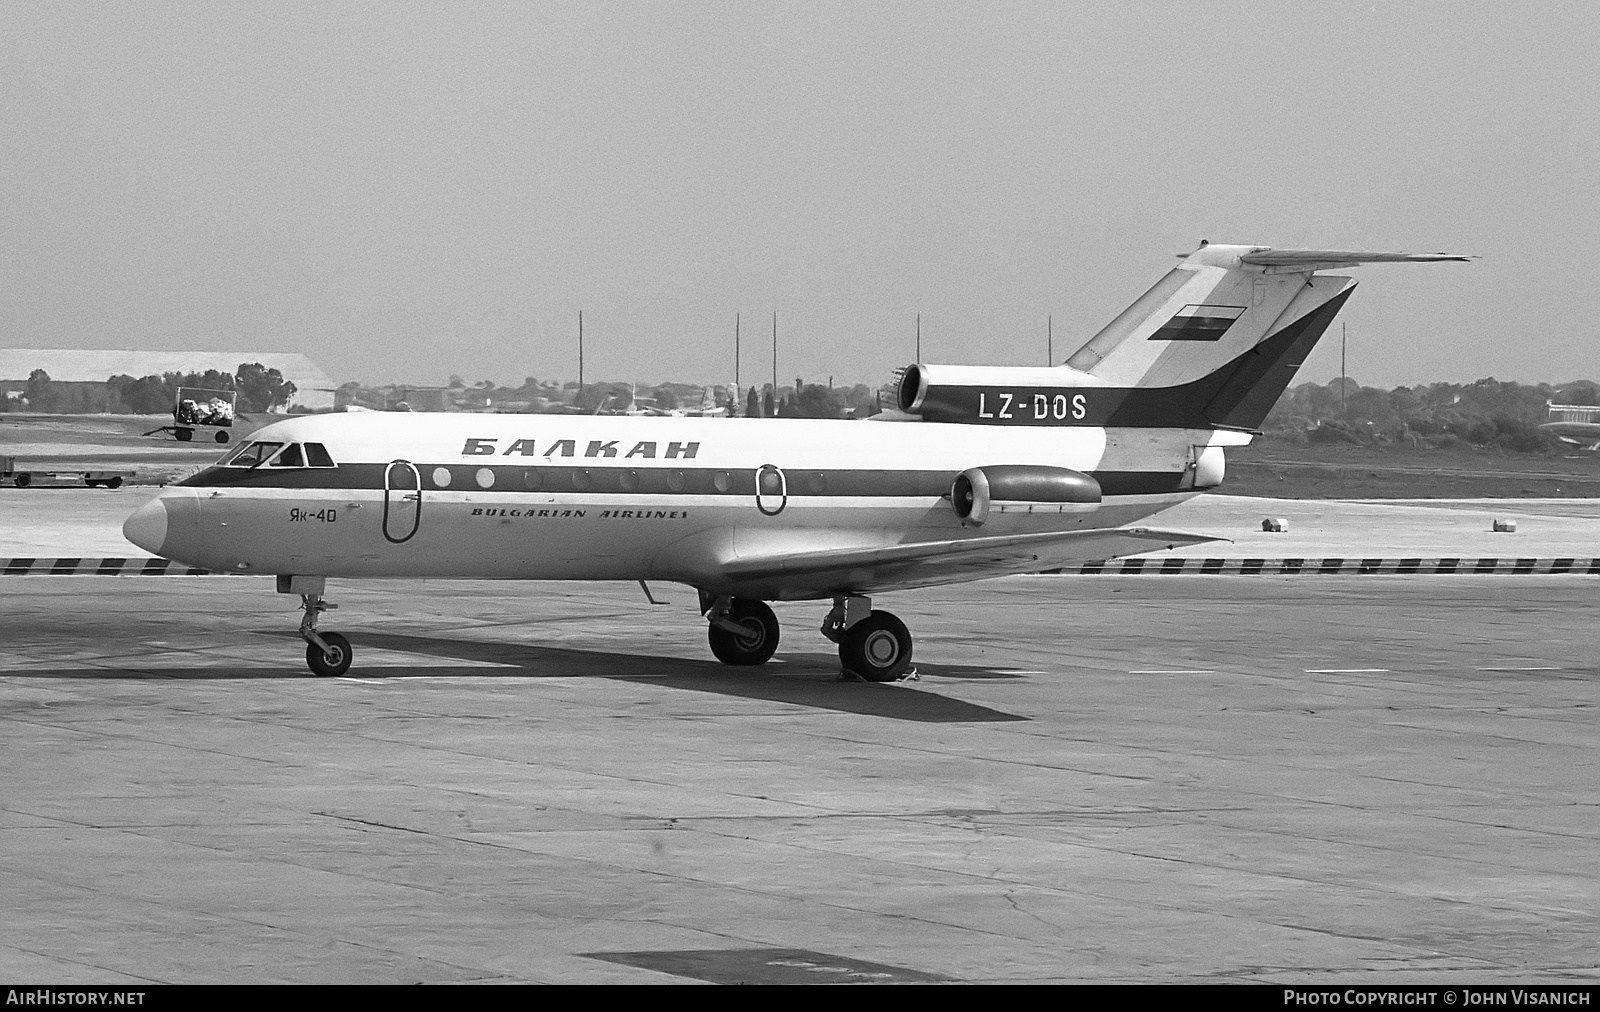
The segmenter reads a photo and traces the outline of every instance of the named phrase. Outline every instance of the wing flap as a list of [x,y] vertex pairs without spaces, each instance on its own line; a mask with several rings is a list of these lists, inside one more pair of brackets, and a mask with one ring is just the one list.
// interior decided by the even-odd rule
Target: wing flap
[[986,577],[1034,572],[1055,567],[1213,541],[1220,539],[1187,533],[1131,528],[983,537],[862,549],[837,549],[735,559],[722,565],[721,574],[740,588],[774,598],[797,599],[838,593],[933,585]]

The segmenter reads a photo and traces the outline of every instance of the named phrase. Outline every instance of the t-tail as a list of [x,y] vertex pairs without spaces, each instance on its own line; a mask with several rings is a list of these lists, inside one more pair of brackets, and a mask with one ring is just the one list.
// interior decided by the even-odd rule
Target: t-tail
[[902,372],[897,407],[926,421],[990,424],[1153,427],[1257,430],[1353,290],[1353,278],[1319,273],[1373,263],[1465,261],[1473,258],[1455,255],[1325,250],[1277,250],[1270,247],[1203,244],[1058,367],[1037,368],[912,365]]

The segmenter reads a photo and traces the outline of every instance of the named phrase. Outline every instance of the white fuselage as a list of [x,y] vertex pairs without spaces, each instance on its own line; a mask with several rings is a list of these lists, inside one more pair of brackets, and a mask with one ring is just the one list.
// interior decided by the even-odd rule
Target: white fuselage
[[[742,557],[877,547],[971,537],[1120,527],[1180,502],[1216,481],[1195,488],[1197,449],[1245,441],[1235,433],[1190,429],[1070,427],[1040,428],[792,419],[365,413],[287,419],[256,431],[251,441],[323,445],[337,467],[211,467],[166,490],[128,524],[129,537],[160,555],[210,570],[311,576],[667,580],[717,591],[720,566]],[[1105,490],[1099,508],[1045,506],[996,510],[980,530],[962,526],[948,500],[951,481],[965,468],[1004,464],[1042,464],[1093,474]],[[818,597],[814,587],[793,596]]]

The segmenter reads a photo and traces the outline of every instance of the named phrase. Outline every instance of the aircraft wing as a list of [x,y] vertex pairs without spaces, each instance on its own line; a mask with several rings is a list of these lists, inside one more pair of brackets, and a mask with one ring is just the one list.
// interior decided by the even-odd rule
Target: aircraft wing
[[1219,540],[1208,536],[1140,528],[1055,532],[914,543],[867,549],[835,549],[739,558],[723,564],[720,571],[740,592],[778,599],[816,598],[844,592],[862,593],[962,582],[996,576],[1030,573],[1073,564]]
[[1369,263],[1428,262],[1452,261],[1467,262],[1475,257],[1437,253],[1420,253],[1297,249],[1268,249],[1245,254],[1240,257],[1240,262],[1262,266],[1291,267],[1307,267],[1318,266],[1324,269],[1334,269]]

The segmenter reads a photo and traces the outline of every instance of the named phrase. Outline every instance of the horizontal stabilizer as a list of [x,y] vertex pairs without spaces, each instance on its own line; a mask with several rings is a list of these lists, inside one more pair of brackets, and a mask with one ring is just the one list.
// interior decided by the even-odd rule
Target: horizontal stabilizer
[[1420,253],[1297,249],[1266,249],[1256,252],[1247,253],[1239,257],[1240,262],[1261,266],[1290,267],[1317,267],[1323,269],[1336,269],[1370,263],[1429,262],[1469,262],[1477,257],[1436,253]]

